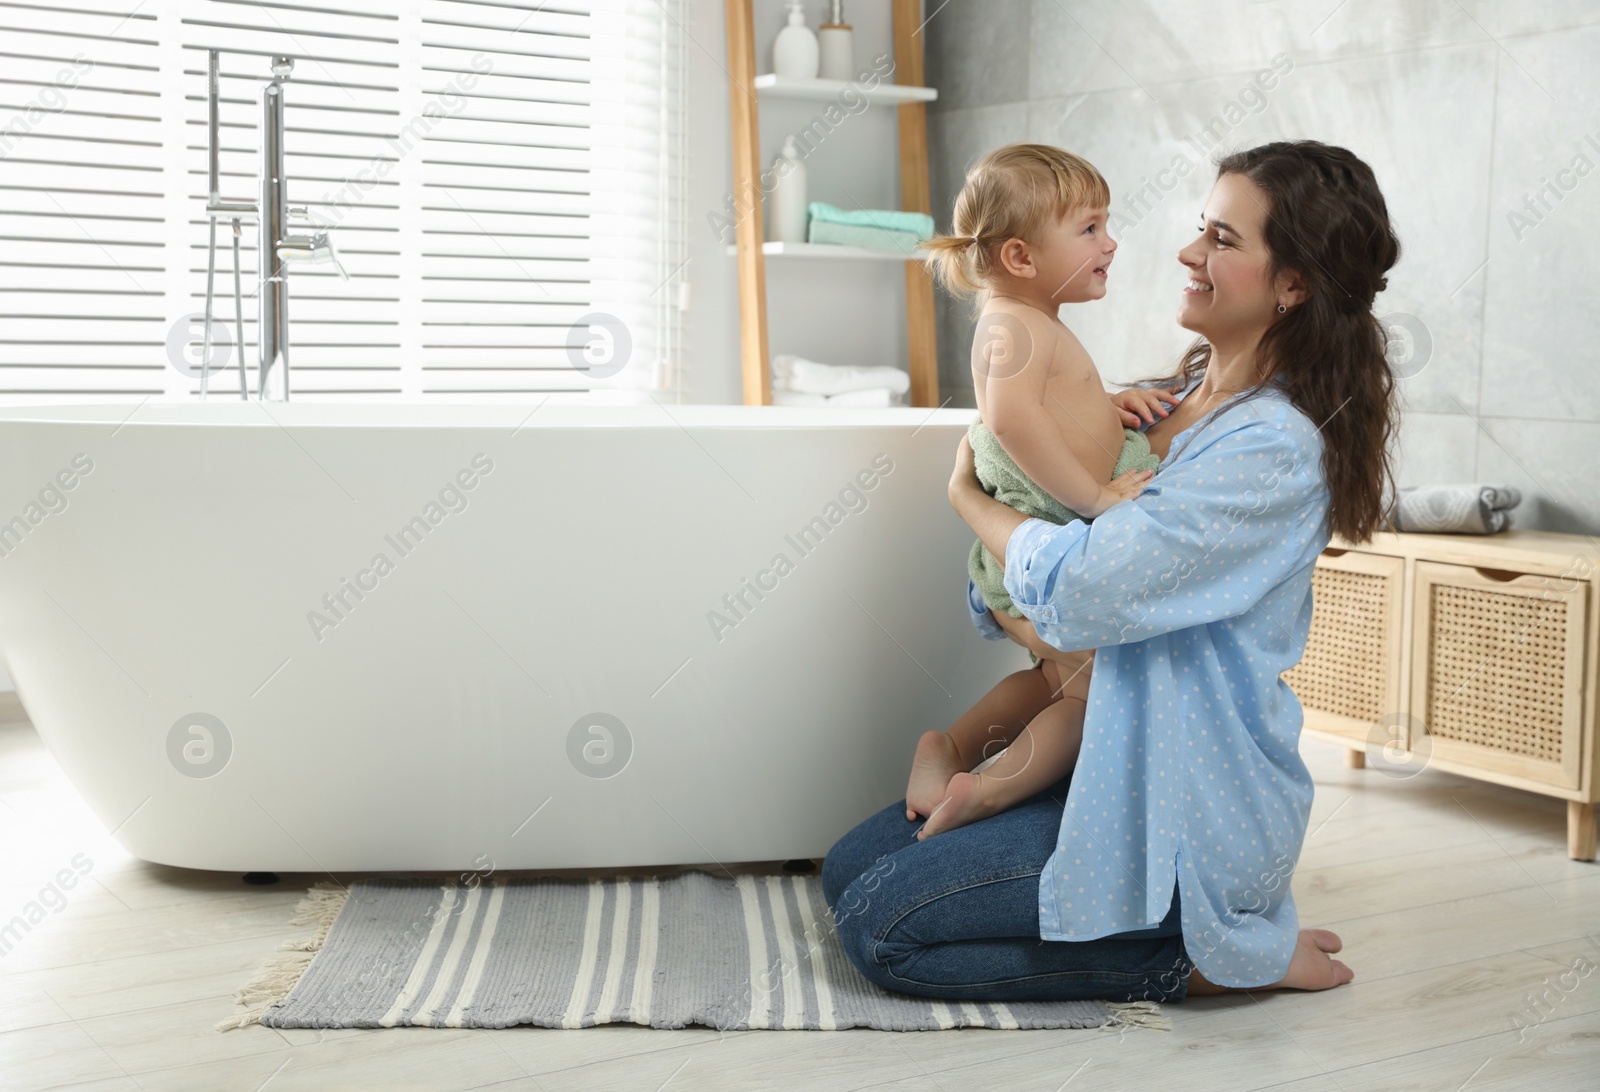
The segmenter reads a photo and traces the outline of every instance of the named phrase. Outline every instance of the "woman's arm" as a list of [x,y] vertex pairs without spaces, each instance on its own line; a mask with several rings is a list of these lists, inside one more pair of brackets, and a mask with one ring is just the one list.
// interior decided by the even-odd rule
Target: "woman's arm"
[[1005,550],[1010,536],[1015,529],[1029,518],[1007,505],[994,499],[985,492],[976,474],[974,454],[967,436],[963,435],[958,448],[956,465],[948,488],[949,499],[956,511],[972,528],[984,545],[1003,567],[1005,563]]
[[[949,494],[952,504],[1003,566],[1007,542],[1011,534],[1028,517],[989,496],[983,489],[976,475],[972,450],[967,437],[963,436],[959,445],[956,466],[949,485]],[[1014,618],[1006,611],[988,611],[988,617],[1001,627],[1005,636],[1045,659],[1051,658],[1060,652],[1040,638],[1032,623],[1025,618]]]
[[972,496],[963,479],[969,457],[964,451],[951,485],[951,500],[1005,566],[1005,588],[1042,640],[1057,650],[1072,651],[1130,642],[1243,614],[1275,585],[1315,559],[1327,542],[1327,492],[1321,475],[1321,435],[1304,416],[1247,402],[1226,412],[1188,444],[1182,458],[1161,470],[1141,496],[1112,507],[1090,524],[1078,519],[1063,526],[997,511]]

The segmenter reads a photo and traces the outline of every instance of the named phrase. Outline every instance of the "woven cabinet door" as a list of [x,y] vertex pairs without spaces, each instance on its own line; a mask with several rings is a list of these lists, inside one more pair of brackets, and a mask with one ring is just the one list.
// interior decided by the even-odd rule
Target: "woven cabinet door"
[[1585,621],[1589,584],[1569,578],[1418,560],[1415,571],[1411,711],[1428,737],[1433,761],[1443,767],[1459,765],[1573,790],[1580,786]]
[[1367,747],[1378,725],[1401,724],[1403,708],[1403,654],[1402,625],[1404,557],[1328,548],[1319,556],[1313,576],[1313,616],[1306,647],[1299,664],[1282,675],[1300,701],[1305,712],[1304,731]]

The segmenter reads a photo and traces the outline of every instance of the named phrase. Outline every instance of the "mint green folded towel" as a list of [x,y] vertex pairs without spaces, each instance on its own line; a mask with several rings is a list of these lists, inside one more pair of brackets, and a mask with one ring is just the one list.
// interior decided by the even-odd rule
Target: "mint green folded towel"
[[812,243],[855,246],[902,256],[910,259],[914,257],[920,242],[919,236],[906,232],[812,220],[808,226],[808,241]]
[[935,231],[934,219],[926,213],[892,210],[860,210],[848,211],[824,202],[813,202],[807,207],[810,223],[822,222],[874,228],[890,231],[911,233],[919,240],[931,237]]
[[[1061,503],[1031,480],[1015,463],[980,417],[969,426],[968,437],[974,452],[976,473],[986,492],[1025,515],[1061,525],[1082,517]],[[1004,587],[1004,569],[981,541],[975,541],[969,555],[969,573],[986,604],[994,611],[1004,611],[1016,619],[1023,616]],[[1142,431],[1124,427],[1125,442],[1113,472],[1113,478],[1134,469],[1156,471],[1161,459],[1151,451],[1148,439]]]

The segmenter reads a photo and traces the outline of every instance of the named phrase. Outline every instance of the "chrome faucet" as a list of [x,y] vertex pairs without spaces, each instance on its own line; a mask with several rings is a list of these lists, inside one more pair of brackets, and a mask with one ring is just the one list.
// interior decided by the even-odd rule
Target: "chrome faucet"
[[221,200],[218,185],[218,50],[209,51],[208,85],[210,141],[208,216],[211,222],[205,319],[205,366],[201,378],[201,398],[207,395],[210,358],[216,221],[230,218],[234,229],[236,320],[239,325],[240,398],[248,398],[243,348],[240,288],[238,274],[238,241],[241,221],[258,222],[258,360],[256,397],[262,400],[287,401],[289,397],[288,269],[291,264],[332,264],[346,281],[349,276],[339,262],[327,227],[304,234],[286,234],[289,218],[311,221],[307,208],[288,208],[284,158],[284,84],[292,73],[293,59],[275,55],[271,65],[273,77],[262,92],[260,203]]

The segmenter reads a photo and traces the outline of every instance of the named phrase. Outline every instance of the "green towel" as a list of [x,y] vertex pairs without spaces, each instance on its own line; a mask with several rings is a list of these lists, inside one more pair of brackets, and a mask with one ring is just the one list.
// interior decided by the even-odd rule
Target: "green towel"
[[820,221],[832,223],[876,228],[915,234],[919,240],[930,237],[936,232],[933,217],[925,213],[894,210],[862,210],[848,211],[824,202],[813,202],[808,205],[809,219],[813,222]]
[[[975,467],[979,480],[988,494],[1027,516],[1039,518],[1061,525],[1082,517],[1038,486],[1022,472],[980,418],[970,425],[968,436],[975,455]],[[1024,617],[1003,586],[1004,569],[981,541],[975,541],[969,555],[969,573],[987,605],[994,611],[1005,611],[1013,618]],[[1144,432],[1124,427],[1125,441],[1112,475],[1113,478],[1134,469],[1156,471],[1161,460],[1152,451]]]
[[812,243],[856,246],[912,258],[921,240],[911,233],[861,226],[813,220],[808,226],[808,241]]

